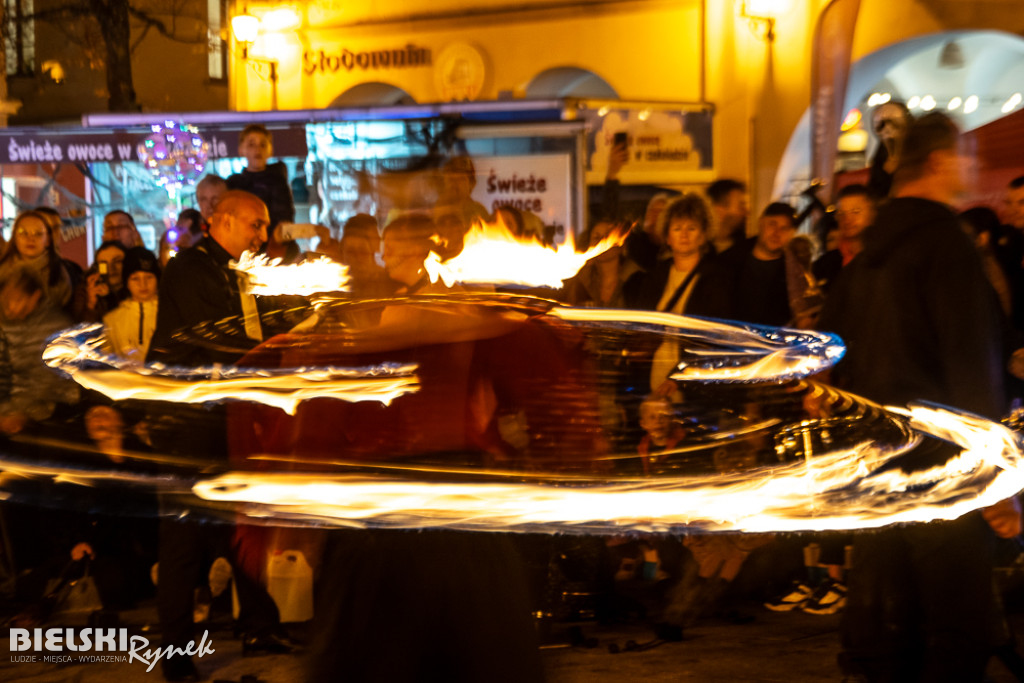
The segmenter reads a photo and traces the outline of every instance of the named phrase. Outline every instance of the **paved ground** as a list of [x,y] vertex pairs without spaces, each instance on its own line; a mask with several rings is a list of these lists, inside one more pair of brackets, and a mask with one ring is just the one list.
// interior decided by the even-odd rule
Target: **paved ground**
[[[800,613],[779,614],[760,610],[752,623],[742,625],[706,622],[688,632],[684,642],[667,644],[642,652],[609,653],[608,644],[624,645],[629,638],[643,643],[651,638],[650,633],[639,626],[602,629],[595,624],[581,624],[584,637],[597,638],[597,648],[548,646],[542,651],[549,683],[584,683],[698,681],[798,683],[841,680],[835,661],[838,645],[838,617],[813,616]],[[13,662],[6,631],[0,656],[0,681],[26,683],[152,683],[163,680],[157,668],[149,674],[139,663],[78,663]],[[207,680],[238,680],[250,673],[269,683],[302,682],[302,659],[292,656],[241,657],[240,646],[227,630],[211,634],[216,652],[197,661]],[[1009,682],[1015,680],[997,661],[990,665],[990,680],[994,683]],[[148,620],[146,610],[131,616],[140,627]],[[1015,621],[1020,633],[1024,620],[1017,617]]]

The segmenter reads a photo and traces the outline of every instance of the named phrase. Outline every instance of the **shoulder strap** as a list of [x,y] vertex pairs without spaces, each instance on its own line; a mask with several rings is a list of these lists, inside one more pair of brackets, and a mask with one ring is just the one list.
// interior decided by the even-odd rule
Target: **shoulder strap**
[[665,307],[660,311],[665,312],[671,312],[687,288],[696,276],[704,261],[704,257],[702,257],[698,264],[694,267],[675,291]]

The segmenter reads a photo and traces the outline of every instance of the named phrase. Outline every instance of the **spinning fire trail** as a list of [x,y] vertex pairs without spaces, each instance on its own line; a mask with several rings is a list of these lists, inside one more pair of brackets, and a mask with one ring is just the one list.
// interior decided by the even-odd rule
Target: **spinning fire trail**
[[[323,262],[295,268],[275,285],[273,265],[248,260],[241,264],[260,293],[317,294],[301,325],[262,347],[288,359],[297,345],[308,350],[311,362],[290,366],[185,369],[124,364],[102,352],[102,329],[96,326],[64,331],[46,348],[46,363],[114,399],[199,403],[230,400],[272,417],[266,431],[300,429],[315,415],[336,415],[339,432],[358,428],[359,405],[384,405],[384,412],[433,401],[431,382],[445,382],[458,371],[425,356],[404,352],[414,343],[440,349],[438,357],[457,357],[455,343],[493,350],[525,338],[543,338],[556,353],[585,348],[589,356],[578,365],[597,377],[631,345],[676,341],[683,359],[672,376],[687,397],[680,419],[687,436],[662,456],[656,472],[642,477],[628,467],[638,454],[619,445],[609,424],[560,426],[548,432],[529,406],[519,411],[521,437],[531,445],[501,457],[476,453],[468,446],[454,459],[438,452],[367,455],[361,451],[292,448],[250,453],[236,470],[216,473],[183,461],[174,480],[132,472],[132,460],[98,469],[77,466],[73,454],[60,464],[40,465],[4,458],[5,477],[53,478],[79,485],[188,489],[192,509],[229,507],[256,522],[347,526],[618,533],[626,529],[658,531],[775,531],[862,528],[952,518],[995,503],[1024,489],[1024,469],[1017,435],[999,424],[939,406],[883,407],[805,379],[836,364],[844,350],[832,335],[632,311],[569,308],[543,299],[506,294],[461,293],[355,302],[333,293],[345,288],[346,274]],[[549,283],[572,275],[591,255],[515,243],[515,248],[496,250],[520,284]],[[480,254],[511,238],[498,231],[470,233],[461,256],[444,263],[433,257],[425,264],[432,277],[467,284],[501,281],[493,267],[480,266]],[[549,377],[474,378],[475,393],[463,398],[468,407],[492,406],[498,380],[542,388]],[[899,459],[924,443],[947,444],[951,457],[924,471],[903,471]],[[400,322],[371,329],[353,329],[344,322],[349,313],[373,309]],[[598,406],[596,384],[575,370],[566,386],[583,387],[579,405]],[[544,273],[522,277],[526,265],[549,260]],[[531,405],[548,398],[523,390]],[[621,234],[599,245],[600,251],[615,245]]]

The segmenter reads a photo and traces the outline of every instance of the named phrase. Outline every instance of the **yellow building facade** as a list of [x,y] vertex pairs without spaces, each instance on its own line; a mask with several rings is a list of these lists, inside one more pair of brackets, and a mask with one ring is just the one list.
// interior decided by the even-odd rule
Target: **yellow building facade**
[[[275,104],[279,109],[313,109],[354,104],[512,99],[577,93],[572,88],[603,84],[622,100],[709,105],[713,111],[714,175],[742,178],[750,183],[754,210],[770,201],[777,168],[796,127],[810,105],[814,35],[821,15],[831,5],[857,0],[574,0],[561,2],[549,0],[413,0],[387,3],[364,0],[321,0],[304,4],[238,5],[228,13],[248,13],[263,19],[259,36],[249,45],[232,44],[230,106],[237,110],[268,110]],[[1024,33],[1024,16],[1015,0],[969,3],[958,0],[860,0],[853,40],[852,62],[900,41],[942,30],[988,28]],[[682,175],[669,184],[680,186],[703,184],[707,175]]]

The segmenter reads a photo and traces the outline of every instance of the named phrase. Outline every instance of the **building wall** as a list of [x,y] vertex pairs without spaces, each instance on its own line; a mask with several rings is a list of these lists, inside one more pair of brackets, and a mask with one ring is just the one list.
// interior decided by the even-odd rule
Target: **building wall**
[[[622,99],[713,103],[716,174],[749,181],[756,209],[768,203],[776,167],[791,134],[810,99],[809,58],[814,21],[827,0],[795,0],[777,17],[774,42],[769,42],[760,28],[738,14],[739,3],[698,0],[671,2],[656,0],[560,2],[538,0],[512,5],[495,0],[441,2],[381,3],[310,4],[298,31],[264,37],[252,46],[252,54],[272,55],[280,61],[279,107],[284,108],[325,107],[349,88],[363,82],[380,81],[399,87],[420,103],[446,100],[435,83],[444,49],[454,43],[467,43],[482,53],[486,77],[475,99],[522,97],[530,79],[550,68],[569,66],[590,70],[606,81]],[[431,50],[433,67],[367,70],[343,67],[324,75],[317,60],[303,62],[303,55],[326,50],[361,52],[399,48],[409,43]],[[242,71],[235,61],[240,77],[231,103],[238,109],[268,108],[271,88],[251,71]],[[679,178],[680,187],[692,183],[692,179]]]
[[[484,59],[484,80],[475,99],[497,99],[503,92],[521,96],[532,78],[549,67],[572,66],[591,70],[610,84],[622,98],[698,101],[700,40],[699,3],[685,0],[670,6],[647,2],[591,3],[589,7],[555,5],[539,11],[505,11],[493,6],[471,16],[451,16],[443,8],[419,20],[387,18],[341,25],[327,22],[287,35],[275,35],[256,42],[250,53],[274,56],[280,63],[279,103],[281,108],[323,108],[349,88],[363,82],[382,81],[403,89],[419,102],[444,101],[435,81],[444,49],[456,42],[473,46]],[[340,68],[326,72],[316,66],[321,49],[330,57],[337,57],[347,50],[352,54],[405,48],[409,43],[431,52],[431,64],[408,68]],[[268,103],[269,85],[250,70],[234,102],[239,109],[252,109]]]
[[[277,104],[282,110],[327,107],[352,86],[377,82],[396,86],[421,103],[453,99],[439,82],[453,63],[446,59],[454,49],[481,61],[473,71],[471,99],[484,100],[523,96],[532,78],[554,67],[575,67],[591,71],[609,84],[623,100],[706,101],[714,106],[715,174],[748,180],[755,211],[770,202],[774,176],[789,140],[810,103],[812,47],[816,23],[830,0],[790,0],[778,2],[773,42],[766,39],[763,27],[739,15],[741,2],[711,0],[459,0],[409,0],[401,2],[370,0],[320,0],[290,7],[299,11],[299,28],[266,33],[251,46],[249,55],[277,60]],[[854,38],[852,59],[909,38],[951,28],[996,28],[1024,32],[1024,13],[1019,12],[1019,0],[966,3],[961,0],[862,0]],[[232,51],[230,109],[270,110],[273,88],[265,62],[242,63],[238,46]],[[360,67],[357,56],[411,47],[430,53],[430,63],[396,68],[394,64]],[[278,6],[249,2],[247,9],[258,16]]]

